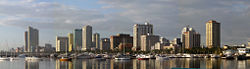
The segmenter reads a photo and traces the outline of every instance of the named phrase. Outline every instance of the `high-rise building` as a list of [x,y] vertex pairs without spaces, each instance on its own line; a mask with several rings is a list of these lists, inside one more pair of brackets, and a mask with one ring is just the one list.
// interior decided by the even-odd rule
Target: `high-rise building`
[[25,49],[25,52],[38,52],[39,50],[38,51],[39,41],[39,31],[36,29],[29,26],[27,31],[25,31],[25,47],[24,45]]
[[250,41],[248,41],[248,45],[250,48]]
[[209,48],[216,47],[220,47],[220,41],[221,43],[220,38],[221,40],[220,34],[221,32],[220,27],[220,23],[217,22],[213,20],[209,20],[206,24],[206,46]]
[[92,27],[89,25],[87,25],[83,27],[82,30],[82,49],[83,51],[90,50],[92,47]]
[[116,34],[118,35],[110,36],[110,41],[111,47],[110,48],[111,50],[118,49],[119,44],[124,43],[129,44],[133,44],[133,37],[132,37],[128,34]]
[[69,48],[68,46],[69,49],[68,50],[69,52],[73,51],[73,34],[72,33],[68,33],[68,44]]
[[141,43],[140,41],[141,45],[140,43],[141,47],[141,51],[148,51],[152,50],[152,46],[153,48],[157,42],[160,42],[160,36],[154,35],[141,35],[141,41],[140,39]]
[[100,49],[100,34],[98,33],[94,33],[92,37],[92,44],[96,49]]
[[75,29],[73,32],[73,50],[78,51],[80,51],[82,47],[82,29]]
[[56,36],[56,52],[67,51],[68,51],[68,37],[62,37]]
[[182,47],[187,48],[185,49],[189,49],[195,47],[200,47],[200,34],[197,32],[192,28],[188,27],[184,27],[184,29],[182,31]]
[[100,50],[110,50],[110,39],[108,38],[102,38],[100,42]]
[[46,43],[45,46],[45,50],[43,51],[48,52],[54,52],[53,48],[51,44]]
[[141,35],[153,35],[153,25],[151,24],[148,23],[150,22],[145,22],[145,24],[135,24],[133,28],[133,50],[140,50],[141,44],[140,46],[141,42],[140,44],[141,40],[140,42],[141,38]]

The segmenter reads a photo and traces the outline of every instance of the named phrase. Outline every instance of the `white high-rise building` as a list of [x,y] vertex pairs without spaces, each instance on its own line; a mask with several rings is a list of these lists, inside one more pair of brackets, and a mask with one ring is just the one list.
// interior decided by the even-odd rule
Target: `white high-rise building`
[[98,33],[94,33],[92,37],[92,44],[96,49],[100,49],[100,34]]
[[69,47],[68,49],[68,37],[62,37],[56,36],[56,52],[60,52],[63,51],[61,52],[68,51]]
[[83,27],[82,30],[82,45],[83,43],[82,48],[83,51],[90,50],[92,47],[92,27],[89,25],[87,25]]
[[160,37],[156,35],[141,35],[141,41],[140,39],[141,43],[140,46],[141,44],[141,51],[146,51],[155,50],[151,48],[154,48],[154,46],[157,45],[155,44],[160,42]]
[[148,23],[150,22],[145,22],[145,24],[135,24],[133,28],[133,50],[140,50],[141,48],[140,49],[141,45],[141,35],[153,35],[153,25],[151,24]]
[[221,35],[220,23],[213,20],[209,20],[206,24],[206,46],[209,48],[216,47],[220,47],[221,42],[221,38],[220,33]]
[[38,51],[39,41],[39,33],[38,29],[33,28],[29,26],[27,31],[25,31],[25,50],[23,51],[28,52],[38,52],[39,50]]
[[187,49],[195,47],[200,47],[200,34],[197,32],[192,28],[188,27],[184,27],[184,29],[182,31],[182,46],[186,48]]

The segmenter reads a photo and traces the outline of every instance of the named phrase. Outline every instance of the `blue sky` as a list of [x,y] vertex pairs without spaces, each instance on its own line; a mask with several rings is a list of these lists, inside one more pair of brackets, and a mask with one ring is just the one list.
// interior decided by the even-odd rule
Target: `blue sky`
[[[154,25],[154,33],[161,36],[171,40],[176,37],[180,37],[181,29],[187,25],[194,28],[197,32],[201,33],[202,43],[205,44],[205,22],[211,19],[215,20],[221,23],[222,27],[221,29],[222,33],[222,44],[237,44],[246,43],[250,38],[250,31],[249,33],[250,25],[250,1],[242,0],[200,0],[0,0],[0,50],[6,50],[13,47],[19,47],[24,45],[24,32],[28,25],[39,29],[40,37],[40,45],[42,46],[46,43],[50,43],[55,45],[55,37],[58,35],[66,37],[67,33],[71,33],[73,29],[80,28],[85,25],[89,25],[93,26],[93,31],[101,34],[101,37],[109,37],[110,35],[114,35],[118,33],[125,33],[132,34],[132,28],[134,24],[143,24],[147,20]],[[6,46],[8,42],[8,47]]]

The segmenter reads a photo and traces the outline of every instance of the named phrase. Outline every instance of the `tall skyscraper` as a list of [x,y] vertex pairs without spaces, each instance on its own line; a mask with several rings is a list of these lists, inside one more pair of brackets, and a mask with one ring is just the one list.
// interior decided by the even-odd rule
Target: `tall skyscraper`
[[68,49],[68,37],[62,37],[56,36],[56,52],[67,51],[68,51],[69,47]]
[[68,51],[71,51],[69,52],[73,51],[73,34],[72,33],[68,33],[68,47],[69,45],[68,49],[69,47]]
[[111,46],[110,49],[113,50],[116,48],[117,50],[118,48],[118,46],[122,43],[129,44],[133,44],[133,37],[132,37],[128,34],[116,34],[118,35],[110,36],[110,42]]
[[29,26],[27,31],[25,31],[25,52],[38,52],[39,50],[38,51],[39,41],[39,31],[36,29]]
[[141,35],[141,41],[140,39],[141,43],[140,41],[141,45],[140,43],[141,47],[141,51],[148,51],[152,50],[152,46],[153,48],[157,42],[160,42],[160,36],[154,35]]
[[90,50],[92,47],[92,27],[89,25],[87,25],[83,27],[82,30],[82,49],[83,51]]
[[73,50],[78,51],[80,51],[82,47],[82,29],[75,29],[73,32]]
[[209,48],[216,47],[220,47],[220,38],[221,40],[220,34],[221,30],[220,32],[220,23],[217,22],[213,20],[209,20],[206,24],[206,46]]
[[102,38],[100,42],[100,50],[110,50],[110,39],[108,38]]
[[184,27],[182,31],[182,47],[188,49],[195,47],[200,47],[200,34],[194,30],[194,29],[187,26],[188,27]]
[[92,37],[92,44],[96,49],[100,49],[100,34],[98,33],[94,33]]
[[141,44],[140,46],[141,42],[140,44],[141,40],[140,42],[141,38],[141,35],[153,35],[153,25],[148,23],[149,22],[145,22],[145,24],[135,24],[133,28],[133,50],[140,50]]

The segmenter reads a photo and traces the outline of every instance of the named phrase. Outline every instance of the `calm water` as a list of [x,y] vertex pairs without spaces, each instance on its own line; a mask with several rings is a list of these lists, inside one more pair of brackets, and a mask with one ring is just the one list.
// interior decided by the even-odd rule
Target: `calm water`
[[194,58],[175,58],[168,60],[164,61],[150,60],[136,60],[136,59],[124,61],[120,61],[109,59],[111,60],[104,60],[88,59],[84,59],[74,60],[71,62],[61,62],[58,60],[48,59],[41,61],[26,61],[23,59],[12,61],[0,61],[0,69],[170,69],[187,68],[191,68],[210,69],[250,69],[250,60],[244,60],[240,61],[234,60],[216,59],[212,59]]

